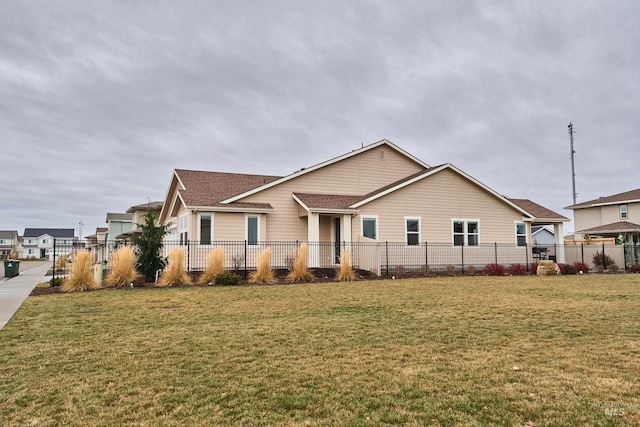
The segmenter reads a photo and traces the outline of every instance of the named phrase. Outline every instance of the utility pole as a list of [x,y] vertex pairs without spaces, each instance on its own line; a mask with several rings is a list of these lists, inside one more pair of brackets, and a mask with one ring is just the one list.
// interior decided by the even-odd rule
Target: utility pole
[[574,147],[573,133],[574,135],[573,127],[572,123],[569,123],[568,127],[570,138],[571,161],[572,186],[573,204],[576,205],[576,192],[575,175],[574,156],[575,152]]

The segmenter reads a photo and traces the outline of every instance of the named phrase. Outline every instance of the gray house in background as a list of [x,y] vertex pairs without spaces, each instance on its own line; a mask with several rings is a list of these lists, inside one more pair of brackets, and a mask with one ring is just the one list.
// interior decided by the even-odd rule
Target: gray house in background
[[5,259],[10,258],[14,253],[16,257],[18,253],[19,239],[18,232],[13,230],[0,230],[0,258]]
[[[53,239],[59,239],[75,241],[75,233],[74,229],[55,228],[26,228],[23,237],[23,243],[22,258],[35,258],[52,260],[54,255],[53,248]],[[56,257],[61,253],[55,253]]]
[[554,233],[545,227],[543,226],[532,226],[531,229],[532,245],[540,245],[553,246],[556,242]]

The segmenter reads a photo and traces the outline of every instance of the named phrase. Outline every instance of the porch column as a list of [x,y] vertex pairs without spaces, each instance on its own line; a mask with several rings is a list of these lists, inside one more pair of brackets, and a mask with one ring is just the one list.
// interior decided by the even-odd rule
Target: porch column
[[343,230],[342,229],[343,242],[344,240],[348,246],[351,243],[352,235],[351,219],[351,215],[349,214],[344,214],[342,220],[342,224]]
[[320,264],[319,259],[320,258],[319,253],[320,246],[319,241],[320,240],[319,233],[319,215],[316,213],[308,212],[308,235],[307,237],[309,248],[308,268],[319,268]]
[[564,237],[563,228],[563,223],[555,223],[554,226],[554,239],[556,246],[557,244],[556,262],[560,264],[561,263],[565,263]]

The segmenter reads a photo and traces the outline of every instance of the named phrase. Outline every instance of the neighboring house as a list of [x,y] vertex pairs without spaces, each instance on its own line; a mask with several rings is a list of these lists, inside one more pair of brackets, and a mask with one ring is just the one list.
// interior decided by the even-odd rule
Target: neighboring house
[[[59,228],[55,229],[47,228],[26,228],[23,235],[23,258],[29,258],[52,259],[64,253],[69,253],[75,241],[74,229],[67,229]],[[54,239],[61,241],[54,254]]]
[[531,226],[532,245],[550,246],[556,244],[556,241],[554,233],[544,226]]
[[[411,250],[426,242],[444,243],[449,246],[478,247],[484,244],[501,243],[524,248],[532,242],[531,225],[553,225],[556,238],[563,235],[563,223],[569,219],[526,199],[506,198],[449,163],[432,167],[387,140],[383,140],[283,177],[175,169],[168,189],[160,216],[160,223],[169,226],[168,240],[196,243],[205,246],[215,241],[246,241],[248,246],[258,246],[259,242],[272,241],[342,242],[346,245],[357,242],[398,242]],[[340,245],[334,245],[336,253],[327,256],[310,247],[309,266],[318,266],[327,259],[338,260]]]
[[19,239],[18,231],[10,230],[0,230],[0,258],[6,259],[12,256],[18,256]]
[[130,213],[107,213],[105,222],[107,223],[107,231],[105,237],[105,239],[108,243],[110,250],[115,246],[115,241],[123,239],[118,237],[124,233],[128,233],[132,231],[132,219],[133,215]]
[[573,210],[574,218],[574,226],[576,239],[585,239],[586,235],[590,238],[612,238],[622,242],[636,245],[640,244],[640,189],[633,190],[580,203],[565,208]]
[[155,201],[130,207],[126,212],[132,215],[132,229],[129,233],[125,233],[120,237],[129,239],[131,235],[143,233],[139,227],[145,223],[145,215],[149,212],[155,212],[158,216],[164,203],[159,201]]
[[108,227],[98,227],[93,235],[86,236],[86,247],[91,251],[96,253],[97,262],[102,262],[107,259],[106,244],[106,236],[108,231]]

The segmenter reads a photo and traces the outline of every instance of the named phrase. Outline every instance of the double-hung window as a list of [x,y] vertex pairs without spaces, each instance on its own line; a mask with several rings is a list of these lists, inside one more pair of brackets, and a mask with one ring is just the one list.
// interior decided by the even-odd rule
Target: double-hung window
[[246,215],[246,240],[249,245],[257,245],[259,242],[259,216],[253,215]]
[[188,242],[188,234],[189,222],[189,218],[188,214],[186,214],[179,217],[178,234],[179,232],[180,245],[186,245]]
[[479,222],[476,220],[453,220],[453,242],[455,246],[479,246]]
[[622,204],[624,205],[620,205],[619,209],[620,217],[621,220],[625,220],[628,219],[628,208],[626,204]]
[[361,221],[362,227],[362,236],[370,239],[377,240],[378,236],[378,231],[377,216],[363,216]]
[[526,246],[527,242],[526,227],[525,223],[521,223],[519,222],[517,223],[516,224],[516,240],[517,246]]
[[406,244],[411,246],[412,245],[419,245],[421,228],[420,226],[421,218],[417,217],[405,217]]
[[213,220],[211,214],[200,214],[200,245],[209,245],[212,243],[213,227]]

